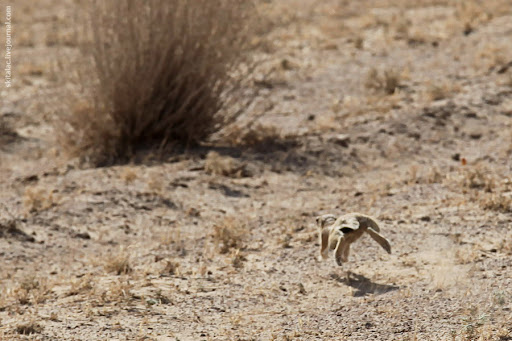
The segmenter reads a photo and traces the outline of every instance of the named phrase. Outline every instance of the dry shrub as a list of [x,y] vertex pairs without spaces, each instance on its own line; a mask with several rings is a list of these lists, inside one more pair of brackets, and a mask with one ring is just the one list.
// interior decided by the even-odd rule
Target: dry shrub
[[244,106],[235,95],[241,89],[242,69],[249,70],[248,55],[254,19],[254,9],[250,1],[240,0],[155,0],[141,1],[133,0],[103,1],[95,0],[90,2],[85,2],[83,12],[87,13],[85,23],[79,31],[81,54],[77,61],[78,82],[84,86],[80,99],[71,98],[69,111],[59,128],[62,145],[71,153],[97,165],[126,160],[138,149],[150,147],[164,147],[172,144],[193,145],[201,142],[236,118]]
[[380,73],[375,68],[371,68],[368,73],[365,80],[364,84],[366,88],[374,90],[379,92],[383,92],[389,95],[394,94],[400,82],[400,74],[395,70],[385,70]]
[[228,253],[230,249],[239,249],[243,247],[243,242],[247,234],[247,230],[246,226],[232,217],[226,217],[224,221],[218,224],[214,225],[213,237],[219,249],[219,252],[223,254]]

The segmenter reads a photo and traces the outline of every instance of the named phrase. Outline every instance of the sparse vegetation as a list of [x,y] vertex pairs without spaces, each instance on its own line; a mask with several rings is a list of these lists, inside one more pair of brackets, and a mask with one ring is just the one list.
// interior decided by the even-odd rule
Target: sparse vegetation
[[167,261],[165,266],[161,273],[161,274],[170,275],[174,275],[179,274],[179,263],[171,261]]
[[445,81],[440,83],[429,83],[426,90],[425,95],[427,101],[436,101],[445,99],[453,97],[456,93],[460,92],[460,88],[457,84]]
[[43,329],[41,325],[34,321],[31,321],[26,323],[20,324],[16,327],[16,331],[18,334],[25,335],[29,335],[41,333]]
[[474,167],[470,167],[463,169],[462,186],[471,189],[479,189],[491,193],[496,186],[496,180],[493,175],[492,171],[482,166],[478,165]]
[[135,298],[132,292],[133,285],[128,279],[119,277],[110,282],[106,286],[99,288],[98,286],[98,291],[96,293],[100,305],[105,303],[116,302],[120,303],[123,302],[129,302]]
[[241,222],[232,217],[227,217],[221,222],[214,225],[213,234],[213,238],[221,254],[227,253],[232,249],[240,249],[243,247],[243,243],[248,233],[246,226]]
[[120,177],[128,184],[133,182],[136,178],[137,180],[137,171],[135,168],[129,167],[130,168],[125,168],[121,173]]
[[229,132],[225,137],[225,140],[231,144],[246,147],[266,148],[275,144],[282,140],[283,138],[279,132],[278,128],[274,126],[267,126],[260,124],[254,124],[243,128],[236,125],[232,126]]
[[229,156],[222,156],[217,152],[211,151],[206,155],[205,166],[205,171],[210,174],[225,176],[239,178],[247,175],[246,167],[244,163]]
[[5,122],[2,116],[0,116],[0,150],[5,145],[14,141],[18,136],[18,135],[6,121]]
[[77,295],[83,293],[87,293],[93,290],[94,288],[94,283],[91,277],[92,276],[85,276],[72,282],[71,287],[67,294],[67,295],[72,296]]
[[14,287],[9,296],[15,300],[16,304],[25,305],[36,305],[42,303],[44,303],[49,296],[50,292],[49,288],[46,282],[39,278],[32,276],[28,276],[19,280]]
[[54,193],[52,189],[41,187],[27,187],[25,191],[24,204],[25,207],[28,212],[36,212],[45,210],[55,205],[58,201],[58,197]]
[[386,93],[384,94],[390,95],[394,94],[397,88],[400,84],[400,77],[399,73],[395,70],[391,69],[386,69],[380,72],[375,68],[372,67],[368,72],[365,79],[364,84],[366,88],[376,91]]
[[130,263],[129,256],[125,251],[121,250],[118,255],[115,256],[107,260],[106,265],[105,263],[105,268],[108,272],[112,272],[118,275],[130,273],[132,270],[132,266],[131,268]]
[[60,124],[62,146],[71,152],[97,164],[103,164],[130,157],[136,150],[145,147],[161,147],[177,143],[183,145],[197,144],[232,121],[238,114],[232,110],[242,79],[236,72],[239,65],[248,60],[246,51],[251,38],[254,10],[250,2],[240,0],[194,1],[174,0],[170,1],[158,0],[144,1],[124,0],[112,2],[91,1],[81,10],[88,14],[84,30],[79,32],[83,58],[80,62],[79,79],[85,89],[81,99],[71,98],[69,112]]
[[[134,0],[106,1],[40,0],[14,0],[13,88],[0,90],[0,340],[71,339],[86,335],[90,341],[109,339],[251,340],[296,339],[511,341],[512,180],[510,164],[512,127],[511,64],[512,4],[509,0],[421,0],[351,1],[329,0],[210,0]],[[340,267],[333,258],[319,262],[319,237],[314,218],[325,213],[340,215],[353,211],[378,216],[382,232],[394,247],[389,257],[367,236],[352,245],[350,259]],[[106,167],[85,167],[81,160]]]
[[481,205],[484,209],[489,210],[506,213],[512,213],[512,197],[503,195],[502,193],[494,194],[489,194],[484,196],[480,201]]
[[512,232],[508,232],[502,239],[499,244],[499,248],[498,248],[500,251],[505,253],[509,255],[512,255]]

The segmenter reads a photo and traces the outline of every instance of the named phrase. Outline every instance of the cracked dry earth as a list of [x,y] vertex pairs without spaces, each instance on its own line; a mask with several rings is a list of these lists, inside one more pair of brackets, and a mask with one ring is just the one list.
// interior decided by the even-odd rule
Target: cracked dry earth
[[[52,136],[53,118],[44,98],[58,93],[60,86],[45,69],[60,47],[48,43],[50,27],[60,27],[56,34],[66,37],[72,1],[43,0],[43,11],[32,11],[20,1],[16,19],[20,40],[15,54],[19,64],[14,88],[2,91],[0,120],[5,130],[0,141],[0,339],[73,340],[512,340],[512,180],[511,176],[512,98],[512,6],[507,2],[414,1],[325,1],[305,0],[265,1],[260,4],[261,15],[271,18],[268,49],[258,52],[269,61],[253,85],[259,94],[255,105],[245,116],[259,115],[261,134],[275,126],[281,134],[271,144],[242,147],[207,146],[158,162],[84,169],[60,155]],[[371,214],[381,221],[383,235],[391,241],[393,253],[388,255],[366,235],[353,246],[349,262],[338,268],[333,258],[319,263],[315,216],[324,213],[340,214],[354,211]],[[367,84],[387,72],[395,72],[400,81],[392,94]],[[378,76],[367,77],[374,66]]]

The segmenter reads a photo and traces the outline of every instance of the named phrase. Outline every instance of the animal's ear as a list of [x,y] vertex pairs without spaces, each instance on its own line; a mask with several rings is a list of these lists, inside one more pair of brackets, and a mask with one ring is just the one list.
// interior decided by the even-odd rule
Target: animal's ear
[[336,217],[334,215],[330,214],[326,216],[325,215],[324,222],[324,223],[329,224],[331,224],[335,223],[336,219]]
[[319,216],[318,215],[315,219],[316,223],[318,227],[321,227],[321,217]]

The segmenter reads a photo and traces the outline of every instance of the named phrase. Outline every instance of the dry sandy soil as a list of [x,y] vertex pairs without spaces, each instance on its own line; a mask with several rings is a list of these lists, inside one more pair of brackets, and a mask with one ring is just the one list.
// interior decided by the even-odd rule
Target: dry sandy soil
[[[64,86],[50,70],[61,50],[75,48],[71,33],[73,1],[39,0],[37,10],[30,1],[19,0],[12,5],[15,37],[13,88],[1,88],[0,141],[0,339],[73,340],[512,340],[512,126],[512,5],[507,1],[279,0],[260,3],[261,15],[270,19],[263,49],[257,53],[266,59],[251,85],[259,97],[244,118],[259,117],[253,132],[255,144],[244,148],[214,144],[169,157],[163,163],[149,159],[135,164],[86,169],[63,155],[54,139],[55,105]],[[391,241],[393,251],[390,256],[367,236],[355,243],[348,263],[339,268],[332,258],[319,263],[315,216],[325,213],[340,214],[355,211],[371,214],[381,221],[382,233]]]

